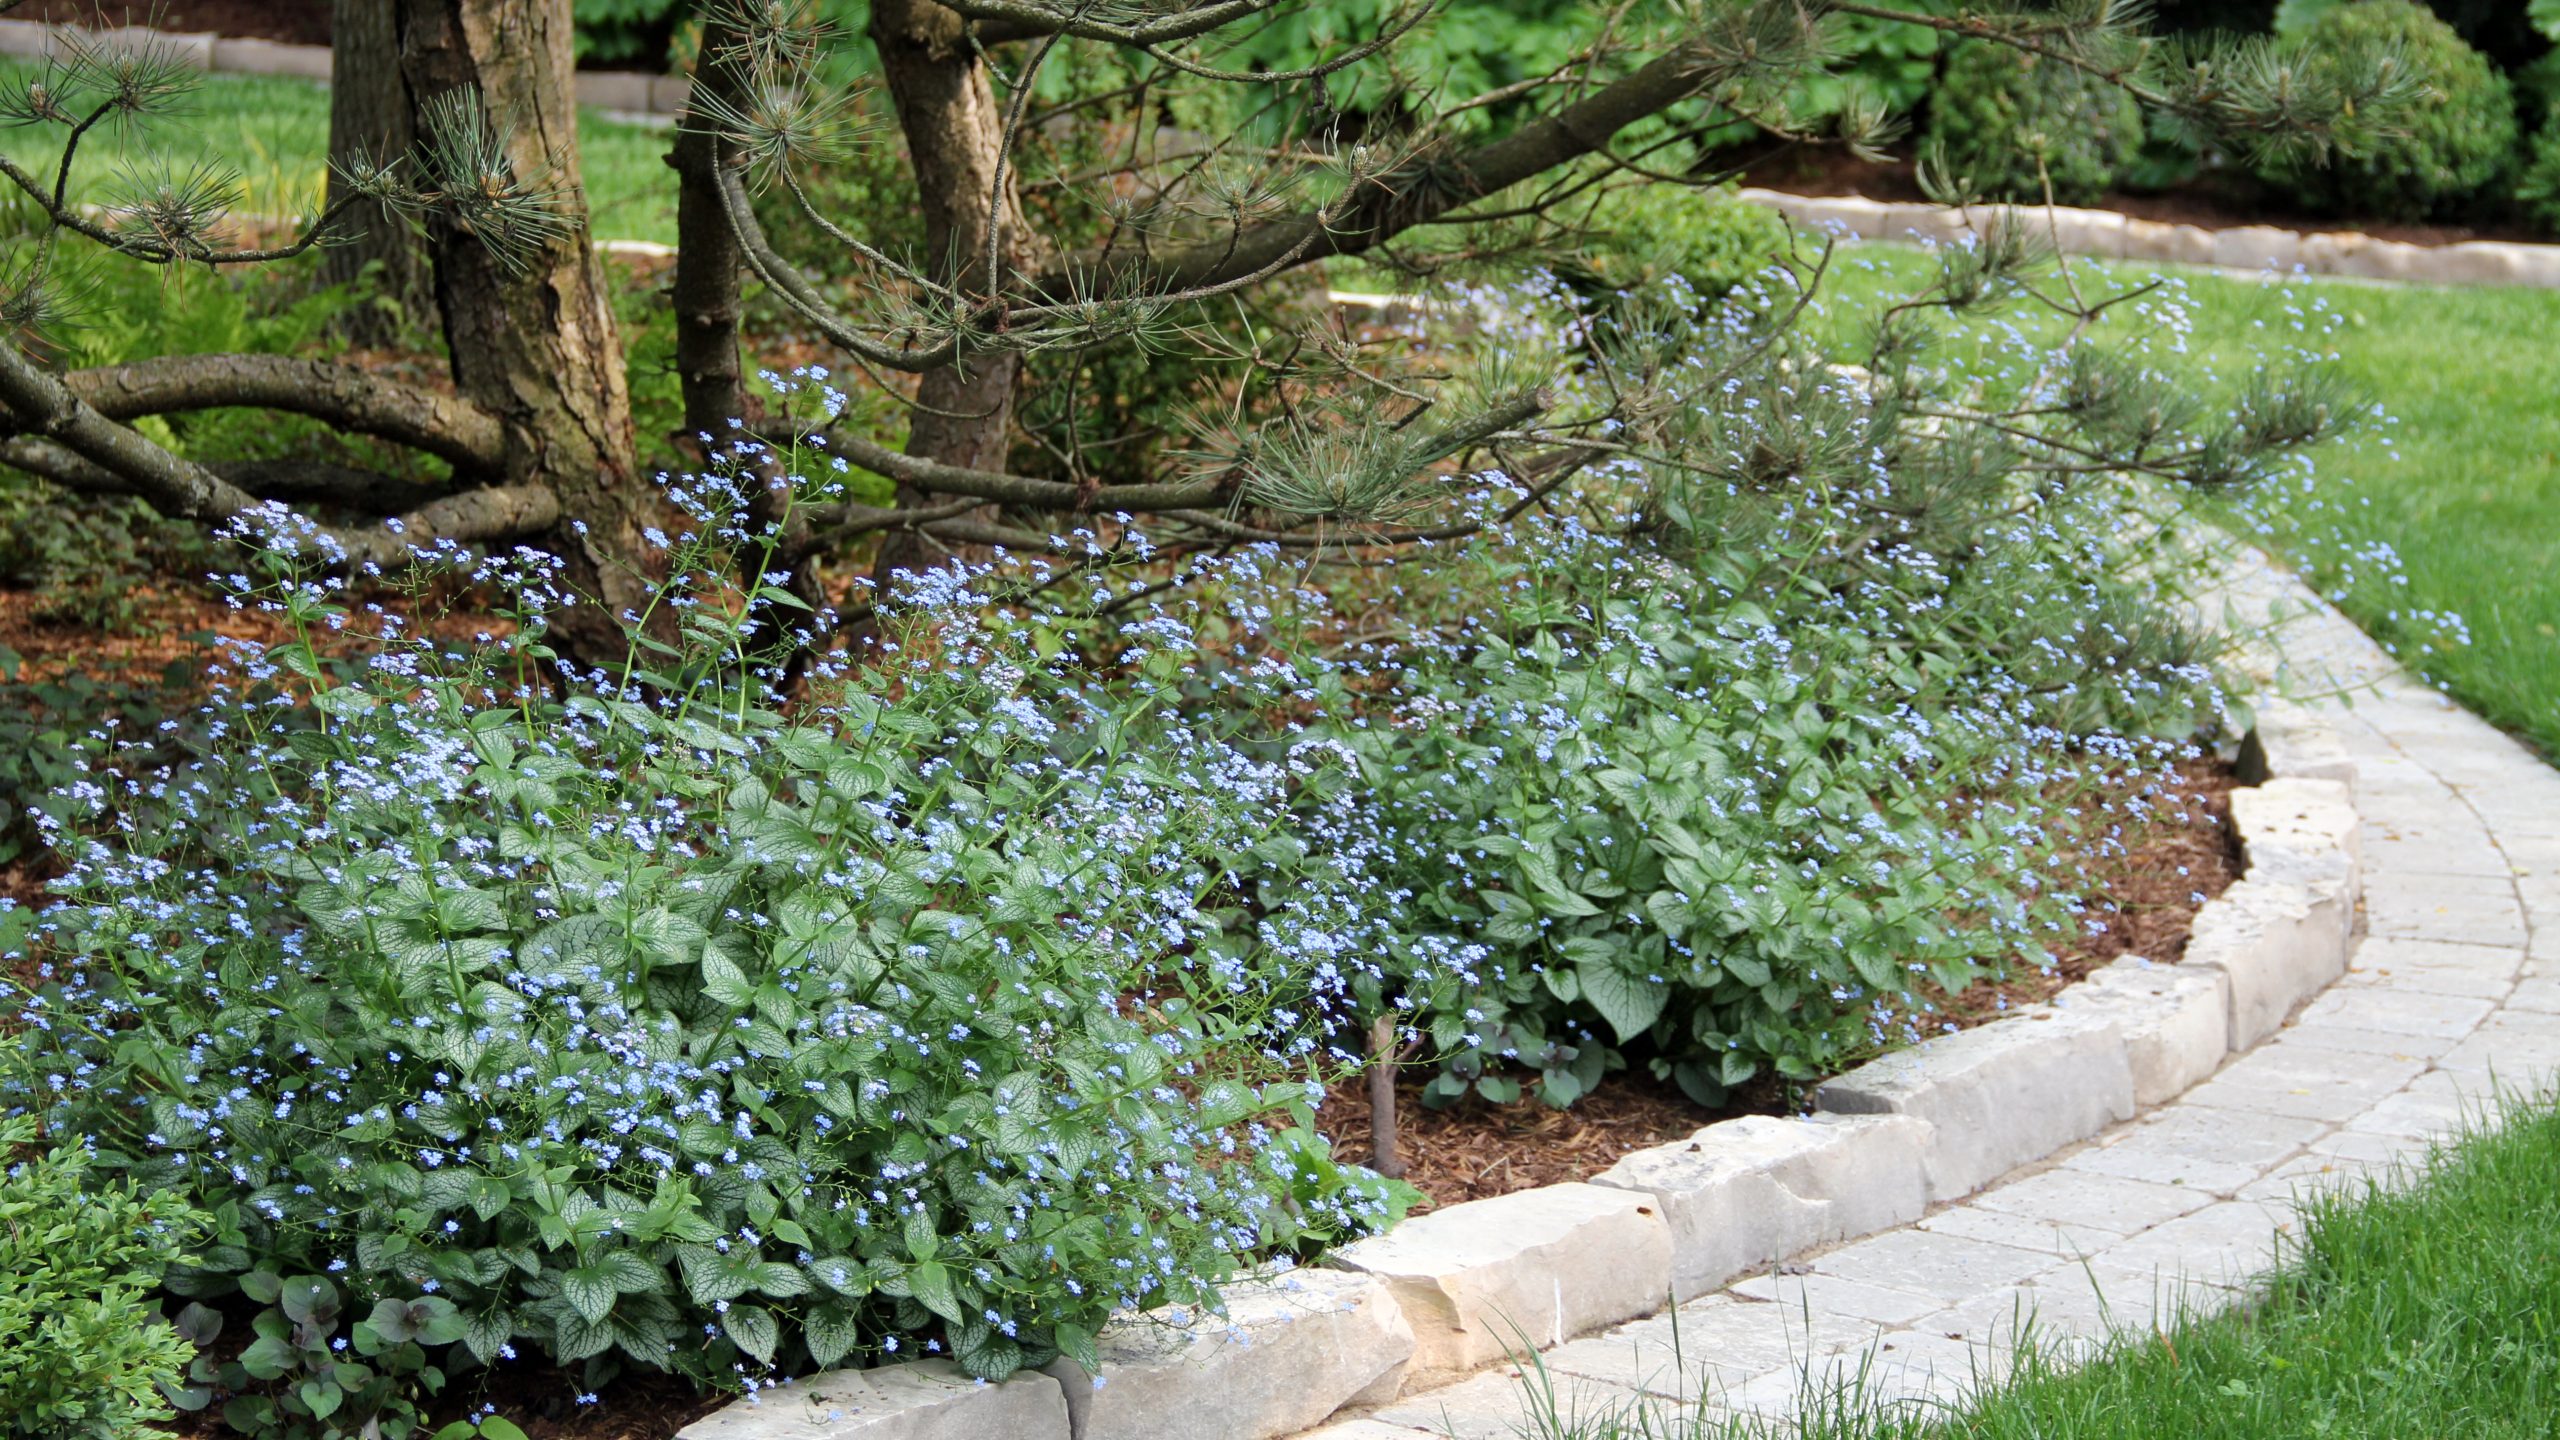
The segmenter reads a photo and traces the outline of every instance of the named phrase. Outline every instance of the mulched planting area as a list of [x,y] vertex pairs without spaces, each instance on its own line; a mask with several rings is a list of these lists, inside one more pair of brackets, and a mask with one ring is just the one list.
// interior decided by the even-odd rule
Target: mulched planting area
[[[1425,1109],[1418,1096],[1429,1071],[1419,1068],[1400,1086],[1400,1149],[1412,1182],[1434,1208],[1555,1183],[1586,1180],[1629,1152],[1684,1138],[1705,1125],[1743,1113],[1786,1115],[1802,1109],[1806,1087],[1784,1085],[1769,1076],[1754,1082],[1725,1110],[1711,1110],[1692,1101],[1673,1084],[1635,1069],[1609,1076],[1594,1092],[1563,1111],[1528,1100],[1500,1107],[1473,1097],[1444,1109]],[[2181,794],[2189,799],[2184,821],[2165,817],[2126,854],[2092,863],[2100,878],[2094,892],[2114,907],[2103,933],[2081,935],[2049,974],[2029,968],[2008,980],[1978,983],[1950,1001],[1939,997],[1934,1022],[1973,1025],[1997,1018],[2004,1009],[2036,1003],[2124,955],[2139,954],[2161,964],[2182,959],[2196,911],[2238,877],[2240,869],[2228,826],[2230,793],[2238,779],[2228,763],[2208,756],[2183,765]],[[1368,1082],[1356,1080],[1334,1087],[1317,1114],[1344,1160],[1370,1161]]]

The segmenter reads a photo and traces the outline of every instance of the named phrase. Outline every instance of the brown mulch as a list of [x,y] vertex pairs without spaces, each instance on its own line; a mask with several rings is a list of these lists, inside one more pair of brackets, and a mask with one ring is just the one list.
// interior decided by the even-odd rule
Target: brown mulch
[[[2264,224],[2305,231],[2355,231],[2379,239],[2436,247],[2475,239],[2543,243],[2551,238],[2514,223],[2473,226],[2413,223],[2323,215],[2299,210],[2249,185],[2244,177],[2208,174],[2169,192],[2110,192],[2094,202],[2094,206],[2147,220],[2212,229]],[[1884,201],[1925,201],[1912,160],[1869,161],[1838,151],[1808,151],[1767,158],[1744,166],[1739,177],[1742,184],[1808,195],[1857,196]]]
[[[1634,1069],[1607,1077],[1594,1092],[1563,1111],[1530,1100],[1498,1107],[1472,1097],[1443,1111],[1425,1109],[1418,1100],[1423,1075],[1412,1076],[1399,1089],[1400,1144],[1408,1181],[1425,1193],[1428,1209],[1554,1183],[1587,1179],[1632,1151],[1682,1138],[1718,1119],[1741,1113],[1784,1114],[1800,1107],[1802,1089],[1764,1079],[1744,1088],[1723,1111],[1699,1106],[1671,1083]],[[1976,984],[1951,1001],[1940,999],[1932,1023],[1977,1024],[2013,1008],[2049,999],[2069,984],[2122,956],[2139,954],[2164,965],[2182,959],[2200,899],[2220,894],[2240,873],[2228,830],[2229,794],[2238,781],[2229,764],[2206,757],[2181,766],[2181,795],[2189,800],[2183,821],[2167,814],[2126,855],[2094,861],[2098,890],[2114,908],[2102,933],[2082,936],[2049,973],[2026,967],[2010,979]],[[1345,1159],[1365,1163],[1371,1158],[1367,1081],[1353,1079],[1329,1092],[1317,1116]]]
[[330,42],[332,0],[29,0],[9,17],[86,26],[149,25],[164,32],[184,34],[209,32],[228,37],[260,39],[296,44],[326,45]]

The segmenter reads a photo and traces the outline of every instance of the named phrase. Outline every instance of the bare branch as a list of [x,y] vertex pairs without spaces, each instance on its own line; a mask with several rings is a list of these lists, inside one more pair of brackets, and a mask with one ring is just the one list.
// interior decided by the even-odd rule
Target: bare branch
[[328,361],[261,354],[169,356],[74,372],[63,378],[72,393],[111,421],[221,407],[254,407],[310,416],[345,431],[377,437],[433,454],[470,473],[501,471],[507,442],[499,419],[467,401]]
[[[98,485],[109,476],[119,493],[137,494],[165,516],[217,525],[262,503],[260,497],[212,468],[177,455],[101,413],[10,345],[0,345],[0,404],[18,432],[0,445],[0,454],[30,470],[79,489]],[[399,518],[397,526],[366,533],[328,532],[357,564],[401,561],[411,545],[507,539],[544,530],[559,520],[558,499],[542,486],[512,486],[463,492],[432,501]]]

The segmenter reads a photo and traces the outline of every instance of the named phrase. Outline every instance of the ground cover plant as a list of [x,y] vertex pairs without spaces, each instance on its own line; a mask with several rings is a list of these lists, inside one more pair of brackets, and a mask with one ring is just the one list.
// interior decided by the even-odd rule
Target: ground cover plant
[[[2560,382],[2560,361],[2541,340],[2560,319],[2560,296],[2534,290],[2364,286],[2178,272],[2188,344],[2199,358],[2229,367],[2274,348],[2315,358],[2359,393],[2385,400],[2386,418],[2323,454],[2302,457],[2292,482],[2259,487],[2225,521],[2297,565],[2357,622],[2463,703],[2553,755],[2560,755],[2560,590],[2549,565],[2546,517],[2560,501],[2560,417],[2539,400]],[[1846,297],[1888,295],[1929,271],[1930,259],[1896,247],[1877,245],[1836,266],[1835,288]],[[2146,272],[2094,261],[2073,262],[2121,283]]]

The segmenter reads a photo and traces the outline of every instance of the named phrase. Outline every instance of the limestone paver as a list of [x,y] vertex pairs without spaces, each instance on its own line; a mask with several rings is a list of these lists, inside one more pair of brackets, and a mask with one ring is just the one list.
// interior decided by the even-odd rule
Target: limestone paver
[[1918,1222],[1918,1229],[2045,1253],[2060,1258],[2080,1258],[2122,1238],[2119,1233],[2090,1225],[2007,1214],[1973,1205],[1949,1207]]
[[[2347,974],[2270,1039],[2174,1100],[1907,1226],[1804,1257],[1678,1308],[1562,1347],[1546,1357],[1553,1384],[1586,1412],[1639,1393],[1784,1419],[1807,1392],[1857,1376],[1868,1393],[1933,1405],[1960,1398],[1980,1375],[1997,1375],[2022,1322],[2075,1355],[2112,1329],[2146,1330],[2235,1302],[2292,1241],[2307,1197],[2415,1179],[2432,1146],[2483,1115],[2498,1093],[2560,1086],[2560,773],[2406,674],[2350,624],[2324,607],[2282,632],[2285,666],[2307,692],[2362,687],[2354,706],[2320,711],[2354,763],[2364,884],[2360,937]],[[1324,1440],[1525,1434],[1520,1381],[1499,1370],[1317,1433]],[[2232,588],[2239,614],[2268,616],[2273,596],[2300,610],[2298,587],[2264,569],[2243,569]],[[1445,1395],[1452,1428],[1435,1427],[1432,1402]]]
[[2051,1267],[2054,1258],[2043,1252],[1919,1229],[1903,1229],[1835,1249],[1813,1263],[1816,1274],[1913,1291],[1951,1304],[1990,1287],[2019,1281]]
[[1973,1206],[1986,1211],[2047,1221],[2075,1223],[2125,1236],[2211,1203],[2212,1194],[2205,1190],[2085,1171],[2066,1166],[2010,1183],[1977,1197]]

